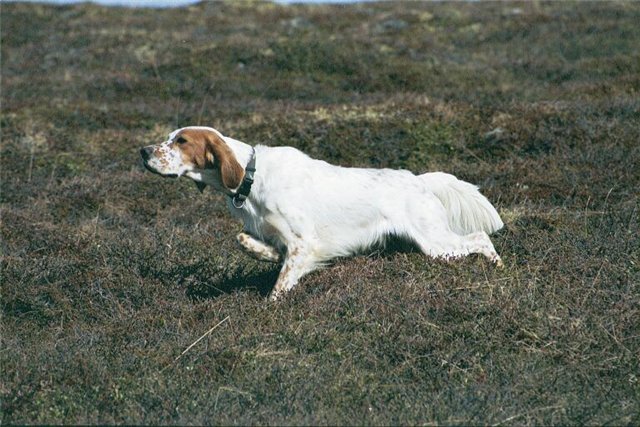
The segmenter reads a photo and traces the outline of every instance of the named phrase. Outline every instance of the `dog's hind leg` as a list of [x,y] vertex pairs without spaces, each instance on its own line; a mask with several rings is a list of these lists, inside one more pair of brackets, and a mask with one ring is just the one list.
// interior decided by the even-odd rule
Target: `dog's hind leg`
[[249,255],[257,260],[277,263],[281,261],[281,255],[275,248],[259,240],[246,233],[239,233],[237,236],[237,240],[243,250]]
[[[495,249],[487,233],[483,231],[475,231],[468,234],[457,234],[450,226],[445,207],[439,203],[431,203],[433,200],[426,199],[419,203],[410,204],[409,216],[410,222],[404,225],[404,235],[414,241],[426,255],[437,258],[453,259],[475,253],[482,254],[499,267],[502,267],[502,261]],[[429,211],[429,215],[424,214]]]
[[483,231],[479,231],[461,237],[465,248],[470,253],[478,253],[483,255],[486,257],[498,267],[501,268],[504,266],[501,258],[497,253],[487,233]]
[[482,254],[491,261],[498,267],[503,267],[503,263],[500,257],[497,253],[488,235],[483,231],[461,236],[451,231],[447,230],[428,236],[418,232],[412,233],[412,238],[424,253],[432,257],[439,258],[452,259],[468,255],[474,253]]

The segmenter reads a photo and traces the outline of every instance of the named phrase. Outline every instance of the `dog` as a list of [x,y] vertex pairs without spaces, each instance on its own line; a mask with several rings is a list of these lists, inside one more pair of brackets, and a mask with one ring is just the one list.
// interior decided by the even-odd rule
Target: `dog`
[[352,255],[394,236],[414,243],[425,255],[436,258],[453,259],[473,253],[481,254],[501,268],[502,262],[488,235],[504,226],[497,211],[475,186],[446,173],[439,172],[416,175],[406,170],[355,168],[337,166],[310,157],[293,147],[253,146],[226,136],[211,127],[192,126],[174,130],[164,142],[142,148],[140,152],[144,166],[150,171],[165,177],[185,176],[193,180],[201,192],[207,185],[225,194],[230,212],[243,223],[243,230],[237,237],[238,244],[250,255],[259,260],[283,264],[279,276],[269,298],[275,301],[294,287],[304,275],[318,268],[334,258]]

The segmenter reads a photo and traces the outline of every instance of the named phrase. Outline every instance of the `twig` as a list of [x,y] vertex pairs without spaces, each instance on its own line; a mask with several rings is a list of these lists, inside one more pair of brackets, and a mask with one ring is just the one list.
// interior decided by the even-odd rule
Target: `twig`
[[200,341],[208,335],[214,330],[229,319],[229,316],[228,316],[222,320],[210,329],[199,338],[186,348],[174,361],[175,362],[178,360],[193,347]]
[[28,175],[27,182],[31,182],[32,177],[32,173],[34,161],[35,153],[35,142],[31,144],[30,152],[30,156],[28,170]]
[[529,415],[529,414],[540,411],[552,409],[559,409],[563,407],[559,405],[551,405],[553,406],[548,406],[544,407],[534,408],[530,410],[511,416],[500,421],[498,423],[492,424],[492,427],[496,427],[503,424],[518,418]]
[[611,187],[607,194],[605,198],[603,208],[602,206],[602,211],[603,215],[601,216],[599,224],[599,228],[601,228],[604,220],[607,208],[608,201],[611,194],[614,189],[614,187]]
[[202,118],[205,106],[209,93],[215,86],[215,82],[212,82],[206,90],[203,97],[199,112],[197,121],[196,123],[201,126]]

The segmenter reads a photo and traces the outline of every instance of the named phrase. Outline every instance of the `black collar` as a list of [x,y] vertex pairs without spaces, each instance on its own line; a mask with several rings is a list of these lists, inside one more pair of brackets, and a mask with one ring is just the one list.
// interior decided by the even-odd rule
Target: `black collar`
[[255,150],[252,146],[252,156],[249,162],[245,168],[245,173],[242,182],[238,188],[236,192],[232,197],[232,203],[234,207],[239,209],[243,207],[248,196],[249,196],[254,179],[254,174],[256,170],[256,155]]

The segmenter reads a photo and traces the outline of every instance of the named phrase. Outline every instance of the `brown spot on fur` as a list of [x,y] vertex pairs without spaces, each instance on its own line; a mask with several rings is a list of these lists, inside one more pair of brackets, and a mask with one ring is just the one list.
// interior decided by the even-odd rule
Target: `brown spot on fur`
[[176,135],[176,140],[181,137],[187,141],[178,145],[184,160],[193,164],[202,169],[212,168],[220,171],[220,179],[223,185],[229,189],[234,189],[239,186],[244,176],[244,169],[237,161],[232,151],[220,136],[214,132],[202,129],[186,129]]

